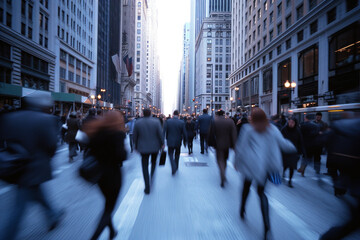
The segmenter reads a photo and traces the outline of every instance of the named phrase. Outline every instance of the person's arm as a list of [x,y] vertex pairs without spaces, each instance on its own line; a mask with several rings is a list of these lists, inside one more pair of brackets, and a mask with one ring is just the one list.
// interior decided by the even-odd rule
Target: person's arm
[[185,126],[185,123],[182,123],[182,135],[185,148],[187,144],[187,134]]
[[160,120],[157,125],[157,136],[161,143],[161,147],[164,148],[164,136],[162,130],[162,129],[161,125]]
[[138,125],[136,122],[133,129],[133,139],[134,149],[137,150],[138,136]]
[[231,148],[234,149],[235,149],[236,140],[237,136],[237,130],[235,125],[233,121],[231,119],[231,134],[230,132],[231,136]]

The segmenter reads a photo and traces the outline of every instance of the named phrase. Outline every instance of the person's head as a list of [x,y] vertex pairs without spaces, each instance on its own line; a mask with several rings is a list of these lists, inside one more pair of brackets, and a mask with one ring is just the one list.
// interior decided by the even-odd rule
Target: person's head
[[146,107],[143,111],[143,116],[146,117],[150,117],[151,115],[151,110],[147,108]]
[[295,128],[297,125],[297,119],[294,117],[292,116],[288,118],[288,122],[287,123],[289,128]]
[[203,114],[207,114],[208,113],[208,109],[206,108],[204,109],[203,110]]
[[256,107],[257,108],[253,108],[251,112],[251,123],[254,128],[257,132],[264,132],[267,128],[269,125],[269,123],[266,115],[264,111],[260,108]]
[[95,116],[96,114],[96,109],[94,108],[90,108],[88,111],[88,115],[91,116]]
[[191,117],[187,117],[187,122],[190,123],[192,122],[192,118]]
[[273,115],[271,116],[271,120],[276,123],[277,122],[281,119],[280,118],[278,114]]
[[180,111],[176,110],[173,112],[173,116],[177,116],[178,117],[179,116],[179,112]]
[[110,111],[103,114],[103,117],[97,119],[93,121],[91,121],[84,126],[84,132],[90,137],[94,136],[94,135],[100,131],[111,131],[116,132],[120,131],[124,132],[125,130],[125,121],[123,116],[121,112],[119,111]]
[[316,115],[316,121],[321,121],[322,119],[322,113],[321,112],[317,112]]
[[304,120],[306,121],[304,122],[313,121],[315,118],[314,114],[305,114]]
[[219,110],[217,113],[218,116],[224,116],[225,112],[223,110]]

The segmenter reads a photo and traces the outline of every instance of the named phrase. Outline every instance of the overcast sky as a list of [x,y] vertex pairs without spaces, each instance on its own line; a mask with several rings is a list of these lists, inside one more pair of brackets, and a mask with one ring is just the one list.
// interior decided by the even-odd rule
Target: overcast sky
[[162,81],[163,99],[164,108],[163,111],[166,115],[172,113],[175,108],[176,99],[178,91],[178,82],[183,46],[183,28],[185,23],[190,21],[190,0],[157,0],[158,10],[158,31],[159,35],[158,38],[159,42],[158,42],[160,62],[160,72]]

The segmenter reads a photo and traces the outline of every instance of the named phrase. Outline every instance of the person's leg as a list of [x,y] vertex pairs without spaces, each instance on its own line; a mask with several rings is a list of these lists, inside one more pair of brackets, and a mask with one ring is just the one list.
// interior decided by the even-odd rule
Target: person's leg
[[131,151],[132,153],[133,151],[133,134],[129,134],[130,147]]
[[221,187],[224,187],[225,177],[225,155],[224,150],[221,150],[217,149],[216,152],[217,163],[219,168],[221,183]]
[[174,154],[175,148],[171,147],[168,147],[168,153],[171,165],[172,170],[172,174],[175,174],[176,168],[176,166],[174,160]]
[[251,180],[245,179],[244,182],[242,194],[241,206],[240,211],[240,215],[242,219],[244,218],[245,210],[246,201],[249,193],[251,184]]
[[294,169],[290,167],[289,170],[289,187],[293,187],[292,182],[293,175],[294,173]]
[[205,143],[204,146],[205,144],[205,150],[207,154],[208,152],[208,134],[204,134],[205,141],[204,139]]
[[145,186],[145,189],[144,191],[147,195],[150,191],[149,174],[148,166],[149,158],[149,154],[141,154],[142,156],[142,169]]
[[195,139],[191,138],[188,144],[189,144],[191,153],[193,153],[193,140]]
[[200,139],[201,153],[202,155],[204,152],[204,147],[205,141],[204,134],[200,133]]
[[322,148],[320,147],[318,147],[314,149],[314,169],[318,175],[320,172],[321,158]]
[[179,164],[180,155],[181,145],[180,147],[176,147],[175,150],[175,154],[176,166],[176,170],[178,170]]
[[267,197],[264,192],[264,186],[260,186],[260,184],[257,189],[258,194],[260,198],[261,208],[262,213],[263,217],[264,226],[265,230],[265,236],[267,233],[270,229],[269,212],[269,208],[268,201]]
[[156,162],[158,154],[159,153],[152,153],[151,156],[151,177],[153,177],[155,170],[156,166]]
[[0,239],[12,240],[16,238],[16,234],[18,233],[18,228],[21,222],[23,216],[25,212],[27,203],[31,200],[31,193],[29,189],[27,188],[22,187],[18,187],[16,191],[16,194],[14,204],[9,217],[8,220],[5,225],[7,225],[2,230],[0,234]]

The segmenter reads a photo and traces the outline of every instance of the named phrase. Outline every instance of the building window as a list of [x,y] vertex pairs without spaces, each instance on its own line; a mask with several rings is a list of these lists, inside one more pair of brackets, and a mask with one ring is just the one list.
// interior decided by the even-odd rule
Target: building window
[[28,38],[32,39],[32,28],[28,27]]
[[69,79],[67,80],[74,82],[74,73],[70,71],[68,71],[68,77]]
[[291,47],[291,39],[288,39],[286,42],[286,50],[290,49]]
[[327,23],[329,24],[334,21],[336,20],[336,7],[334,7],[334,8],[328,11],[327,14]]
[[285,82],[287,81],[291,82],[291,61],[292,60],[288,59],[284,61],[280,63],[279,62],[278,69],[278,87],[281,89],[285,88],[284,87]]
[[269,21],[271,24],[273,21],[273,12],[271,12],[269,16],[270,20]]
[[60,60],[61,60],[66,62],[67,60],[67,53],[65,51],[61,50],[60,51]]
[[282,3],[280,3],[277,8],[277,17],[280,17],[282,13]]
[[287,17],[286,18],[286,29],[288,29],[291,25],[291,14]]
[[251,96],[258,95],[259,91],[259,78],[257,75],[255,78],[254,76],[251,80]]
[[266,28],[266,25],[267,19],[264,19],[263,24],[263,29],[265,32]]
[[308,0],[309,2],[309,11],[310,11],[317,6],[317,0]]
[[347,12],[353,9],[358,6],[358,0],[346,0],[346,10]]
[[26,25],[23,23],[21,23],[21,34],[24,35],[26,34]]
[[301,42],[303,39],[303,30],[302,30],[298,32],[297,35],[297,42]]
[[281,46],[280,44],[277,48],[277,55],[280,55],[281,53]]
[[33,7],[30,5],[28,5],[28,18],[31,22],[32,20],[32,16],[33,12],[32,14]]
[[12,24],[12,15],[10,13],[6,13],[6,25],[11,28]]
[[318,23],[316,19],[315,21],[310,24],[310,34],[312,34],[316,33],[318,28]]
[[281,23],[277,25],[277,32],[279,36],[282,32],[282,23]]
[[269,61],[272,60],[272,51],[270,51],[269,54]]
[[41,34],[39,34],[39,43],[42,47],[43,43],[43,35]]
[[65,79],[66,79],[66,69],[61,67],[60,68],[60,78]]
[[44,39],[44,47],[47,48],[48,48],[48,39],[46,36]]
[[21,5],[21,14],[24,18],[26,15],[26,0],[22,0]]
[[263,46],[265,47],[267,43],[266,44],[267,38],[265,35],[263,38]]
[[273,31],[272,29],[269,33],[269,41],[271,42],[273,39]]
[[303,4],[301,4],[298,8],[297,6],[296,12],[297,16],[297,20],[298,20],[303,17],[304,9]]
[[313,46],[309,48],[301,52],[300,51],[299,58],[299,80],[302,80],[306,78],[312,77],[316,75],[318,75],[318,48],[317,46]]
[[269,68],[265,70],[264,69],[263,76],[263,93],[266,94],[267,94],[272,92],[272,88],[273,76],[272,69],[271,67]]

